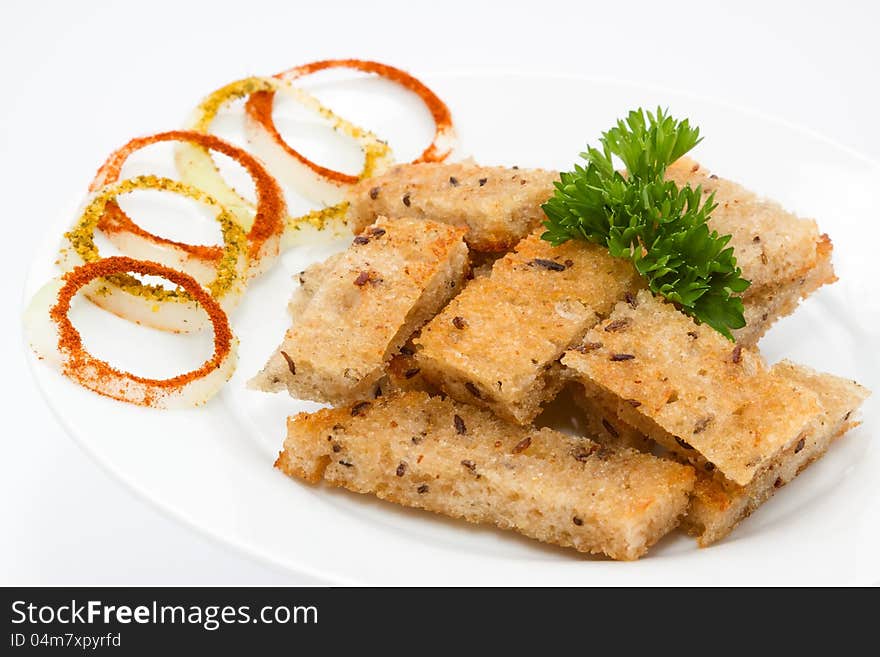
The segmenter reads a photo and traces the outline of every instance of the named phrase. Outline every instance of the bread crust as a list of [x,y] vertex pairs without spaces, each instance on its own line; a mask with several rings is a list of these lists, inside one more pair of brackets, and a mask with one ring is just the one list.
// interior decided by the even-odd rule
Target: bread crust
[[555,431],[506,424],[484,410],[420,392],[406,392],[347,407],[300,414],[288,420],[288,435],[275,466],[291,476],[313,483],[321,480],[356,492],[372,494],[388,501],[516,531],[536,539],[593,554],[605,554],[616,559],[636,559],[677,524],[686,507],[695,476],[690,467],[629,450],[608,450],[587,439],[568,436]]
[[728,245],[734,248],[738,265],[742,268],[744,276],[753,283],[745,296],[759,296],[797,282],[819,266],[822,260],[830,260],[830,240],[818,230],[815,220],[798,217],[775,202],[761,197],[737,183],[717,176],[690,158],[683,157],[667,169],[667,177],[680,185],[689,184],[693,187],[700,186],[706,196],[714,192],[717,205],[711,216],[709,225],[721,235],[730,234],[731,239]]
[[570,377],[570,370],[564,368],[563,373],[568,380],[567,391],[574,405],[582,411],[583,415],[579,419],[579,430],[601,444],[614,448],[627,448],[651,454],[655,447],[655,442],[638,430],[619,418],[617,411],[617,397],[597,386]]
[[383,217],[360,233],[349,249],[308,270],[301,275],[301,287],[289,305],[295,318],[282,343],[259,374],[252,380],[251,386],[264,391],[286,390],[293,396],[327,403],[343,403],[371,396],[385,373],[388,363],[414,332],[433,316],[463,285],[468,269],[468,252],[463,240],[464,230],[442,223],[406,219],[392,220]]
[[456,399],[490,409],[508,421],[527,425],[540,411],[543,403],[553,398],[564,383],[558,361],[565,349],[574,344],[629,290],[637,289],[641,282],[630,262],[610,256],[607,251],[595,245],[571,241],[556,248],[540,238],[541,231],[536,231],[518,245],[514,251],[495,262],[488,277],[475,279],[428,324],[415,341],[417,359],[425,378]]
[[[362,181],[349,194],[349,221],[359,231],[381,214],[430,219],[468,227],[468,244],[477,251],[502,252],[510,249],[546,219],[540,206],[553,194],[553,184],[559,177],[557,172],[535,169],[510,169],[502,167],[482,167],[470,162],[449,164],[434,163],[396,166],[384,176]],[[710,227],[722,235],[729,234],[740,268],[753,285],[744,293],[744,303],[756,311],[748,316],[749,326],[737,332],[737,339],[748,345],[753,345],[776,319],[792,312],[800,300],[822,286],[836,281],[831,261],[832,246],[828,236],[820,233],[814,219],[798,217],[775,202],[761,197],[735,182],[719,177],[692,159],[684,156],[667,169],[667,177],[680,185],[700,186],[706,195],[714,192],[717,205],[709,221]],[[759,322],[757,317],[768,315]]]
[[[618,398],[617,416],[667,448],[699,467],[713,467],[736,484],[745,485],[781,452],[798,441],[821,416],[822,410],[813,392],[770,370],[757,352],[732,343],[705,324],[699,325],[669,304],[643,290],[632,303],[619,303],[607,321],[587,333],[583,348],[567,351],[562,363],[583,380]],[[610,324],[618,327],[613,331],[606,330]]]
[[699,472],[691,505],[683,525],[688,532],[696,536],[700,547],[706,547],[726,537],[737,525],[811,464],[823,456],[833,441],[841,436],[855,424],[854,414],[869,394],[867,390],[853,381],[823,373],[783,360],[772,368],[774,373],[812,391],[817,397],[822,409],[822,415],[809,432],[805,433],[798,442],[785,449],[746,486],[738,486],[703,471]]
[[545,218],[540,206],[553,194],[552,182],[560,177],[556,172],[537,169],[514,169],[502,167],[481,167],[469,161],[451,164],[427,163],[397,165],[383,175],[364,180],[353,187],[347,197],[349,203],[348,222],[356,232],[373,222],[377,216],[385,215],[445,222],[467,228],[466,241],[471,249],[482,252],[506,252],[539,225]]
[[733,332],[737,343],[747,346],[754,346],[777,320],[793,313],[801,302],[821,287],[837,280],[832,263],[832,244],[827,235],[823,235],[817,247],[817,258],[815,266],[804,275],[796,279],[773,286],[764,286],[763,290],[748,290],[743,297],[746,326]]

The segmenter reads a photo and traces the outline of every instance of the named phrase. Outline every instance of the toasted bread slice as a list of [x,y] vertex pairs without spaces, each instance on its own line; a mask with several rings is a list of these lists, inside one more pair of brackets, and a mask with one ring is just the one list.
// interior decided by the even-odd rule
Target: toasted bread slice
[[[716,176],[690,158],[682,158],[667,169],[667,177],[682,185],[701,186],[706,193],[715,192],[718,206],[711,215],[710,226],[721,234],[729,234],[744,277],[753,283],[743,296],[748,326],[735,332],[737,341],[746,346],[752,346],[778,318],[793,312],[799,302],[820,287],[836,280],[831,262],[832,245],[828,236],[819,233],[815,221],[798,217],[774,202],[763,199],[736,183]],[[360,230],[380,214],[426,218],[468,227],[467,242],[478,251],[506,251],[545,219],[540,205],[552,195],[557,172],[484,167],[469,163],[400,165],[384,176],[361,182],[351,190],[349,219],[356,230]]]
[[620,418],[617,414],[618,397],[589,382],[579,381],[571,381],[567,387],[573,402],[583,413],[581,420],[583,432],[604,446],[616,448],[628,448],[648,453],[654,449],[655,442]]
[[544,170],[483,167],[468,162],[451,164],[424,163],[399,165],[380,176],[364,180],[353,187],[347,197],[349,202],[348,223],[358,232],[382,215],[439,221],[467,228],[466,241],[472,250],[494,252],[508,250],[540,224],[545,218],[540,206],[553,192],[552,182],[558,178],[558,173]]
[[778,490],[825,453],[832,441],[847,431],[853,424],[852,415],[869,394],[867,390],[854,382],[831,375],[818,373],[808,368],[784,361],[772,367],[774,373],[814,392],[818,397],[823,416],[812,430],[802,435],[795,444],[789,446],[766,468],[746,486],[737,486],[717,476],[700,471],[689,511],[683,524],[690,533],[697,536],[699,545],[705,547],[723,538]]
[[464,230],[443,223],[406,219],[393,221],[381,218],[357,237],[351,247],[324,266],[307,273],[301,294],[294,297],[292,308],[296,315],[279,348],[252,382],[252,386],[267,391],[286,389],[294,396],[328,403],[342,403],[371,396],[392,357],[413,333],[461,289],[468,269],[468,251],[463,239]]
[[387,368],[385,377],[380,382],[379,395],[411,391],[421,391],[433,394],[438,392],[434,386],[428,382],[422,373],[419,363],[415,359],[415,347],[410,340],[400,351],[393,356]]
[[300,414],[288,420],[288,435],[275,466],[285,473],[312,482],[324,481],[359,493],[369,493],[390,501],[478,523],[492,524],[550,543],[625,560],[640,558],[654,542],[676,526],[687,505],[695,476],[691,467],[628,450],[611,451],[587,440],[549,430],[505,424],[485,410],[419,392],[409,392],[347,407]]
[[688,183],[693,187],[701,186],[705,194],[714,192],[717,205],[711,216],[710,226],[720,234],[732,235],[729,245],[734,248],[738,264],[752,284],[745,296],[762,295],[805,278],[819,266],[826,274],[824,282],[833,282],[835,278],[830,267],[830,239],[820,233],[814,220],[801,218],[785,210],[777,203],[760,197],[736,183],[716,176],[689,158],[682,158],[667,169],[667,177],[680,185]]
[[629,262],[611,257],[605,249],[591,244],[571,241],[557,248],[540,238],[540,229],[518,244],[515,251],[495,262],[490,275],[473,280],[442,312],[426,325],[415,342],[417,349],[416,358],[425,377],[454,398],[491,409],[504,419],[522,424],[530,422],[539,412],[542,404],[553,397],[563,385],[557,361],[566,348],[576,343],[627,291],[638,287],[641,282]]
[[743,297],[745,312],[746,326],[734,331],[735,338],[739,344],[746,346],[755,345],[768,329],[779,319],[793,313],[801,301],[823,286],[837,280],[831,261],[832,249],[830,240],[824,235],[817,248],[817,260],[815,266],[801,278],[774,286],[765,286],[763,292],[748,290]]
[[288,304],[288,312],[291,318],[297,318],[304,310],[316,292],[331,274],[337,262],[344,254],[344,252],[331,255],[323,261],[313,263],[295,277],[298,283],[298,287],[294,291]]
[[746,485],[784,450],[798,442],[822,417],[822,408],[813,392],[770,370],[758,353],[733,344],[707,325],[699,325],[669,304],[643,290],[632,303],[619,303],[607,321],[588,332],[581,348],[567,352],[562,362],[582,379],[617,397],[618,417],[696,465],[714,467],[734,483]]

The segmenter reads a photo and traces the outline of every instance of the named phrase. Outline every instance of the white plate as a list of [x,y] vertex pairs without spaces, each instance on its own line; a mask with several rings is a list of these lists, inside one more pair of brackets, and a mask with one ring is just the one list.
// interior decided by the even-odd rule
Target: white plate
[[[48,401],[70,434],[110,472],[168,513],[241,550],[278,565],[338,583],[395,584],[490,584],[599,585],[618,584],[873,583],[880,580],[880,454],[869,438],[879,430],[877,395],[864,405],[864,423],[721,543],[703,551],[682,534],[667,537],[641,561],[627,564],[586,558],[505,532],[471,526],[336,490],[311,487],[286,478],[272,468],[288,414],[317,405],[244,390],[244,384],[278,343],[287,322],[285,304],[294,285],[291,275],[339,245],[291,250],[271,272],[253,285],[231,320],[241,341],[239,369],[222,393],[204,408],[190,411],[153,411],[107,400],[78,387],[33,359],[33,371]],[[461,137],[460,155],[473,155],[479,162],[566,168],[583,148],[629,108],[662,106],[699,124],[706,138],[693,154],[707,166],[777,200],[802,215],[815,217],[833,239],[839,282],[818,292],[768,334],[761,347],[771,363],[784,357],[857,380],[880,391],[878,348],[880,309],[875,258],[880,212],[880,166],[806,131],[744,111],[676,93],[582,79],[486,74],[426,78],[452,108]],[[207,354],[207,337],[178,338],[131,326],[80,302],[73,318],[97,353],[145,374],[167,374],[198,362]],[[401,157],[415,154],[428,128],[417,102],[380,81],[328,80],[315,87],[341,114],[389,136]],[[29,295],[52,274],[57,240],[53,238],[35,258],[26,291]],[[59,207],[58,235],[72,219]],[[195,100],[178,99],[182,109]]]

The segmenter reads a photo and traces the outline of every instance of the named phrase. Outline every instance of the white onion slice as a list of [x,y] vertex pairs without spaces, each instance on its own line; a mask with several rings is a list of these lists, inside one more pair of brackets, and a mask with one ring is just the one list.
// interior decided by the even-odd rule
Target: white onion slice
[[[324,70],[343,68],[375,75],[388,80],[417,95],[431,114],[435,127],[434,139],[413,162],[442,162],[450,155],[455,146],[456,136],[450,109],[434,92],[418,79],[401,69],[375,61],[355,59],[329,59],[312,62],[298,66],[275,75],[274,77],[291,82]],[[259,92],[252,95],[248,101],[246,108],[250,119],[260,122],[268,133],[292,155],[299,155],[295,150],[284,142],[277,130],[272,117],[273,92]],[[341,179],[345,179],[347,175],[340,172],[331,172]]]
[[[85,264],[44,285],[31,300],[24,314],[25,337],[37,356],[77,383],[98,393],[125,402],[158,408],[181,408],[201,405],[213,397],[232,376],[237,362],[237,340],[232,334],[226,315],[218,304],[192,277],[155,263],[134,260],[127,257],[110,257]],[[109,276],[132,272],[144,275],[160,276],[186,290],[214,330],[214,351],[211,357],[197,369],[168,379],[152,379],[121,371],[93,356],[83,347],[80,335],[68,318],[71,301],[77,292],[101,284],[101,280]]]
[[[248,277],[257,276],[270,267],[279,252],[281,235],[284,231],[287,214],[283,193],[277,182],[257,159],[245,151],[213,135],[189,131],[175,130],[134,138],[112,153],[100,168],[90,186],[91,193],[119,180],[123,166],[131,154],[152,144],[169,141],[194,144],[204,149],[225,154],[244,168],[254,183],[257,201],[255,206],[245,206],[236,194],[223,194],[229,204],[219,203],[234,215],[239,225],[248,230]],[[122,252],[135,254],[142,259],[164,261],[163,248],[180,254],[180,266],[205,284],[222,256],[222,247],[185,244],[150,233],[134,223],[114,201],[107,204],[97,226]]]
[[[247,278],[247,237],[232,214],[204,192],[180,182],[154,176],[140,176],[113,183],[98,190],[89,200],[72,230],[66,233],[67,244],[60,251],[59,264],[66,272],[86,263],[97,261],[100,257],[93,240],[94,230],[112,202],[120,195],[138,189],[154,189],[180,194],[208,205],[216,210],[224,241],[221,257],[209,272],[204,262],[166,244],[132,236],[125,241],[126,253],[137,259],[148,260],[185,272],[204,285],[226,313],[230,313],[238,304],[243,294]],[[120,274],[84,291],[95,304],[128,320],[162,330],[177,332],[190,332],[206,329],[208,324],[189,293],[184,290],[167,290],[161,286],[144,283],[131,276]]]
[[[221,107],[236,99],[267,91],[284,93],[326,121],[332,128],[355,140],[365,154],[364,167],[359,177],[368,177],[385,171],[393,161],[389,147],[374,135],[339,117],[308,93],[283,80],[254,77],[233,82],[208,95],[192,113],[184,126],[189,130],[207,133]],[[312,201],[328,205],[340,202],[346,187],[353,183],[334,176],[332,170],[326,169],[301,156],[293,157],[282,149],[278,149],[274,139],[268,138],[262,125],[246,117],[246,132],[255,152],[269,167],[270,171]],[[176,162],[183,180],[206,191],[223,203],[232,207],[252,207],[251,203],[239,195],[223,178],[210,155],[205,149],[193,144],[181,143],[176,150]],[[290,217],[288,225],[295,225],[299,219]]]

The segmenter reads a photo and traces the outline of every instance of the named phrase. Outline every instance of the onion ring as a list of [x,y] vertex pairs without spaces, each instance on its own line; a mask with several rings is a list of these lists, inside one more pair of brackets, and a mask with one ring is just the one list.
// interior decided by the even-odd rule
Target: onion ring
[[[435,133],[431,143],[414,162],[441,162],[449,156],[455,144],[455,134],[450,111],[445,103],[429,88],[419,80],[403,70],[379,62],[355,59],[332,59],[318,61],[302,65],[275,75],[274,77],[291,82],[319,71],[334,68],[345,68],[378,75],[391,81],[418,95],[431,114],[435,125]],[[336,180],[341,184],[350,185],[356,183],[359,177],[328,169],[311,162],[288,144],[279,133],[272,117],[274,98],[274,91],[261,91],[252,94],[246,104],[246,112],[250,134],[256,135],[259,142],[268,144],[264,150],[268,152],[270,146],[299,161],[325,176]]]
[[[102,259],[79,266],[46,286],[35,295],[25,314],[25,323],[31,345],[39,357],[51,356],[64,375],[90,390],[118,400],[149,407],[165,408],[198,406],[208,401],[232,375],[237,361],[237,340],[233,335],[226,315],[218,303],[192,277],[159,264],[119,256]],[[100,280],[130,273],[162,277],[182,288],[199,304],[209,320],[214,332],[214,350],[212,356],[197,369],[168,379],[152,379],[121,371],[90,354],[83,346],[81,336],[68,317],[72,299],[78,291]]]
[[[186,129],[207,133],[221,107],[234,100],[262,91],[280,92],[288,95],[330,123],[333,128],[355,140],[365,154],[364,167],[359,177],[369,177],[385,170],[391,161],[390,148],[372,134],[339,117],[308,93],[284,81],[273,78],[252,77],[230,83],[208,95],[195,109],[186,124]],[[222,202],[231,205],[251,205],[224,181],[211,157],[203,148],[190,144],[182,144],[177,149],[176,160],[182,179],[205,190]],[[285,180],[309,199],[328,205],[339,202],[342,197],[341,184],[331,177],[325,176],[319,168],[311,167],[307,161],[285,158],[281,167],[270,159],[262,158],[272,173],[283,176]],[[298,221],[294,218],[289,224]]]
[[350,239],[351,234],[346,226],[347,218],[348,202],[343,202],[311,211],[301,216],[289,220],[281,240],[281,249],[284,250],[296,246],[315,243],[316,233],[329,233],[329,237],[339,238],[344,236]]
[[[180,268],[206,286],[211,295],[228,313],[238,302],[243,292],[245,281],[247,238],[232,213],[202,191],[178,181],[147,175],[124,180],[102,188],[89,200],[73,228],[65,234],[69,247],[62,247],[59,264],[68,271],[84,263],[94,262],[101,259],[94,241],[94,232],[109,203],[122,194],[139,189],[155,189],[179,194],[218,209],[217,219],[220,224],[224,242],[222,256],[210,273],[212,280],[205,280],[205,269],[200,266],[193,266],[193,260],[181,257],[181,252],[156,249],[162,265]],[[203,313],[199,312],[193,296],[183,289],[169,290],[163,287],[144,283],[127,274],[117,274],[105,280],[104,284],[86,292],[87,296],[97,305],[124,318],[159,329],[180,332],[200,330],[207,326]]]
[[[248,231],[249,278],[265,271],[279,252],[280,237],[284,230],[287,213],[283,194],[278,184],[257,159],[245,151],[215,136],[191,131],[169,131],[133,139],[110,155],[98,171],[88,190],[93,192],[119,179],[122,167],[131,154],[154,143],[170,141],[180,141],[199,145],[203,148],[225,154],[243,167],[254,181],[257,200],[256,207],[242,204],[237,194],[226,194],[224,206],[237,217],[238,223]],[[153,258],[148,251],[152,248],[163,248],[176,251],[184,258],[202,262],[209,270],[215,270],[223,256],[223,247],[185,244],[155,235],[141,228],[128,217],[114,200],[109,202],[97,225],[104,234],[125,253],[136,255],[136,251],[148,252],[137,257]]]

